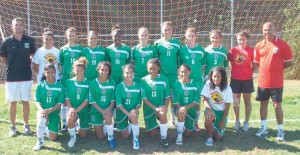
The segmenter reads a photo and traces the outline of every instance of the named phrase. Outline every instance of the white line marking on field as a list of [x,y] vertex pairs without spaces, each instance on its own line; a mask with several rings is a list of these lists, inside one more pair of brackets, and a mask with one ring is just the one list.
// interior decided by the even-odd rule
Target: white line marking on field
[[[287,122],[300,122],[300,119],[285,119],[282,121]],[[251,120],[250,118],[249,122],[261,122],[261,120]],[[275,119],[267,119],[268,122],[273,121],[278,121]],[[228,122],[232,123],[236,121],[234,120],[228,120]]]

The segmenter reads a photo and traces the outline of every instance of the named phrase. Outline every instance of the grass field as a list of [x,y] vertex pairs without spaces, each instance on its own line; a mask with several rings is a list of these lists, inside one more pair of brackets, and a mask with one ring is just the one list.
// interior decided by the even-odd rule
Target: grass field
[[[22,130],[22,106],[18,104],[17,122],[18,136],[13,138],[8,136],[9,122],[8,105],[5,101],[4,85],[0,85],[0,116],[0,154],[87,154],[98,154],[102,153],[111,154],[179,154],[183,153],[188,154],[259,154],[300,154],[300,107],[300,81],[285,81],[283,103],[283,107],[285,114],[284,118],[285,142],[276,142],[277,124],[275,118],[274,109],[271,103],[269,106],[268,122],[269,134],[263,138],[258,138],[254,135],[260,126],[259,111],[259,103],[254,100],[256,93],[253,94],[253,109],[250,121],[250,128],[248,132],[237,131],[236,133],[232,128],[234,124],[234,119],[232,106],[230,110],[229,122],[227,126],[224,138],[221,142],[216,142],[213,147],[205,147],[206,134],[204,130],[189,137],[184,137],[182,146],[175,145],[176,135],[176,129],[168,129],[169,148],[161,148],[159,136],[154,139],[148,138],[144,129],[144,122],[140,114],[140,125],[141,127],[140,138],[141,149],[136,151],[132,149],[132,139],[125,140],[121,139],[118,132],[115,132],[115,137],[117,144],[116,150],[110,150],[106,140],[101,141],[97,139],[95,133],[92,129],[86,138],[78,138],[75,148],[69,149],[67,145],[70,135],[66,132],[60,133],[58,140],[52,142],[46,139],[45,144],[42,150],[38,152],[31,151],[36,141],[35,132],[33,136],[24,136]],[[36,120],[35,115],[36,109],[32,101],[31,106],[30,123],[32,131],[36,131]],[[243,121],[244,115],[244,107],[241,103],[241,121]],[[200,122],[202,128],[203,126],[203,113]]]

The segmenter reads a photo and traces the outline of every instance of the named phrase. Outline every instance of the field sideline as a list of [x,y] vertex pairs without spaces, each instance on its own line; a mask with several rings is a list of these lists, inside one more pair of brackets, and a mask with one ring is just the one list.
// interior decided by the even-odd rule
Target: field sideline
[[[38,152],[31,151],[36,141],[35,133],[36,120],[35,115],[36,109],[33,102],[31,104],[31,109],[30,122],[31,128],[34,132],[34,136],[24,136],[22,130],[22,106],[18,104],[17,122],[18,136],[13,138],[8,136],[8,130],[10,125],[9,121],[8,106],[5,102],[4,84],[0,85],[0,114],[0,154],[66,154],[97,154],[101,153],[112,154],[179,154],[183,153],[192,154],[274,154],[299,154],[300,150],[300,88],[300,81],[292,81],[286,80],[285,83],[283,98],[284,120],[285,142],[276,142],[277,124],[275,119],[274,108],[269,104],[268,122],[269,134],[263,138],[258,138],[254,135],[260,126],[259,111],[259,103],[254,100],[256,93],[252,94],[253,104],[253,109],[250,120],[250,128],[248,132],[237,131],[236,133],[232,128],[234,124],[234,119],[232,107],[230,108],[229,119],[224,138],[221,142],[216,142],[213,147],[205,147],[206,134],[204,130],[198,133],[194,133],[192,137],[184,137],[182,146],[175,145],[176,135],[176,129],[168,129],[169,148],[161,148],[159,136],[154,139],[149,139],[145,131],[142,116],[140,114],[140,125],[141,129],[140,136],[140,150],[136,151],[132,149],[132,138],[125,140],[121,139],[119,134],[115,131],[115,137],[117,145],[116,150],[110,150],[108,146],[107,140],[101,141],[97,139],[94,130],[90,131],[87,138],[78,138],[75,148],[69,149],[67,145],[70,135],[66,132],[60,133],[58,140],[51,142],[46,138],[45,144],[42,150]],[[244,107],[242,102],[241,107],[241,123],[244,118]],[[203,112],[202,110],[200,121],[200,125],[203,129]]]

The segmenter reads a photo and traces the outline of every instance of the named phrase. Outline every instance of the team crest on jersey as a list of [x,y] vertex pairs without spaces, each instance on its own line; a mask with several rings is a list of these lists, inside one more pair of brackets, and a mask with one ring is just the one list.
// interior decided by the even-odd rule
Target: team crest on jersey
[[214,54],[214,58],[217,59],[218,59],[218,54]]
[[77,88],[76,92],[79,93],[81,93],[81,88]]
[[214,104],[222,104],[223,102],[223,98],[221,94],[217,91],[212,92],[210,93],[211,95],[211,99]]
[[237,64],[244,64],[247,60],[247,55],[243,54],[244,53],[240,53],[234,56],[234,60],[236,63]]
[[102,91],[102,95],[105,95],[106,94],[106,90],[104,88]]
[[189,91],[188,90],[184,90],[184,96],[188,96],[189,95]]
[[47,94],[47,96],[52,96],[52,92],[50,91],[48,91]]
[[129,93],[127,93],[127,98],[131,98],[131,94]]
[[145,53],[141,52],[141,57],[145,57]]
[[96,55],[94,54],[92,54],[92,59],[96,59]]
[[196,56],[194,53],[190,55],[192,56],[191,57],[194,59]]
[[154,82],[153,84],[151,84],[152,89],[155,90],[156,90],[156,86]]
[[120,53],[116,53],[115,55],[117,59],[118,58],[120,57]]
[[73,52],[71,52],[70,55],[71,57],[75,57],[75,53]]
[[279,49],[276,47],[274,48],[273,49],[273,53],[278,53]]
[[27,48],[29,48],[29,43],[24,43],[24,47]]

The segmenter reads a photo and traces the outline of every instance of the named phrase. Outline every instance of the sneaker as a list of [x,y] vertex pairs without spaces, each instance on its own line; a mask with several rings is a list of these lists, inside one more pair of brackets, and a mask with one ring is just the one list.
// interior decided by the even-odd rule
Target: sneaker
[[239,120],[238,122],[237,120],[233,128],[233,129],[237,131],[241,128]]
[[249,123],[248,122],[244,122],[242,130],[246,132],[247,131],[249,130]]
[[63,125],[61,130],[63,131],[67,131],[68,129],[67,130],[67,125],[65,124]]
[[35,151],[36,151],[40,150],[43,145],[43,143],[39,142],[37,142],[33,149]]
[[109,143],[109,145],[111,149],[115,149],[116,148],[116,144],[114,140],[115,139],[112,139],[108,141]]
[[138,150],[140,147],[138,138],[137,140],[134,140],[133,143],[133,149]]
[[277,139],[276,137],[277,141],[283,142],[281,141],[284,141],[284,136],[285,132],[284,134],[283,130],[278,130],[277,135]]
[[206,146],[213,146],[213,139],[212,138],[208,138],[205,142]]
[[195,125],[195,130],[196,132],[200,132],[201,130],[201,129],[198,124],[197,122]]
[[13,137],[17,135],[16,131],[17,133],[16,128],[16,127],[12,125],[11,124],[9,132],[9,136]]
[[170,128],[173,129],[177,128],[176,123],[175,121],[170,121],[169,124]]
[[182,137],[177,136],[176,143],[178,145],[183,145]]
[[68,143],[68,147],[72,148],[73,147],[74,147],[76,142],[76,138],[71,138],[69,142]]
[[161,139],[161,143],[163,147],[167,148],[169,146],[168,143],[167,139]]
[[32,133],[31,129],[30,131],[30,126],[28,125],[24,125],[23,128],[24,134],[27,135],[31,135]]
[[256,134],[257,137],[261,137],[263,135],[269,134],[268,133],[267,129],[261,128],[260,128]]

